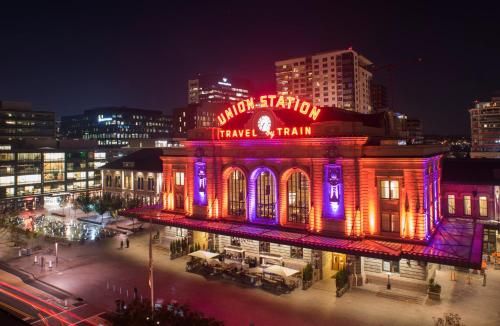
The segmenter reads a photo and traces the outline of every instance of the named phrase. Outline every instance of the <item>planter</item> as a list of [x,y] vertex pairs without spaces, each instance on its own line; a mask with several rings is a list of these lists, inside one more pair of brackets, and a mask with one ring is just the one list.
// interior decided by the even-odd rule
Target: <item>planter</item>
[[313,283],[312,280],[308,280],[310,281],[303,281],[302,284],[302,289],[305,290],[306,290],[311,287]]
[[348,284],[345,284],[343,287],[339,288],[337,288],[336,292],[336,296],[339,297],[343,296],[347,291],[349,287]]
[[439,301],[440,299],[440,292],[428,291],[428,297],[433,300]]

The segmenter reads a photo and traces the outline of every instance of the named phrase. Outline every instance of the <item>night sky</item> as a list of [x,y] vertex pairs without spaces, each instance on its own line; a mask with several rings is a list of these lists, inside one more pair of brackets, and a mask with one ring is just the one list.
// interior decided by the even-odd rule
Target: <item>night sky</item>
[[487,99],[500,88],[500,24],[498,20],[499,1],[487,3],[474,1],[461,8],[459,1],[444,3],[419,1],[412,5],[407,1],[372,1],[370,5],[348,1],[297,1],[277,2],[237,1],[224,3],[220,1],[184,1],[177,3],[165,0],[160,2],[136,1],[60,2],[16,1],[2,2],[0,8],[0,99],[32,101],[35,108],[56,111],[58,115],[74,114],[95,106],[120,105],[169,111],[187,103],[187,80],[197,73],[218,73],[249,78],[254,84],[258,94],[275,91],[274,61],[324,51],[352,47],[378,65],[394,64],[391,83],[390,72],[383,69],[377,72],[376,79],[384,82],[394,96],[395,110],[423,119],[425,133],[468,135],[468,110],[475,99]]

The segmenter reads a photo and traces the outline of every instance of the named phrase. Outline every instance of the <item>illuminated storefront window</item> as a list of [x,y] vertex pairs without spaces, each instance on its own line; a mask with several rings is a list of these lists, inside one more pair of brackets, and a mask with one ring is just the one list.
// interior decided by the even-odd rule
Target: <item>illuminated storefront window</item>
[[246,182],[244,174],[238,170],[233,170],[228,179],[228,214],[232,216],[245,216],[246,208]]
[[64,161],[65,158],[65,154],[63,153],[44,153],[44,160],[45,162],[54,161]]
[[290,175],[287,182],[287,191],[288,213],[288,222],[307,224],[308,223],[310,204],[309,194],[310,192],[309,180],[305,174],[301,172],[295,172]]

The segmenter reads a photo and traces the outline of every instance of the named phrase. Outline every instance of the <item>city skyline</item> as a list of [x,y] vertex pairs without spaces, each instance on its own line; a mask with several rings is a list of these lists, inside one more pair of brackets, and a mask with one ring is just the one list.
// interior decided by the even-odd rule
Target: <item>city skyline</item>
[[[86,109],[111,105],[158,109],[170,112],[176,107],[186,105],[186,82],[198,74],[221,73],[250,79],[254,83],[257,95],[275,91],[274,61],[315,53],[352,47],[381,67],[375,74],[374,80],[381,81],[386,85],[395,110],[423,120],[425,134],[470,135],[468,113],[475,99],[487,99],[500,87],[494,79],[500,71],[500,64],[494,60],[500,52],[500,47],[492,41],[499,30],[492,19],[496,4],[465,8],[426,4],[380,7],[374,5],[317,3],[301,9],[301,16],[297,17],[297,4],[268,4],[264,7],[227,4],[223,9],[197,3],[149,5],[144,8],[130,3],[95,5],[90,4],[36,5],[26,8],[19,5],[4,6],[3,30],[0,34],[10,50],[0,53],[1,70],[4,77],[0,85],[0,98],[4,100],[24,100],[33,102],[34,109],[55,111],[58,116],[79,113]],[[393,65],[391,78],[386,65]]]

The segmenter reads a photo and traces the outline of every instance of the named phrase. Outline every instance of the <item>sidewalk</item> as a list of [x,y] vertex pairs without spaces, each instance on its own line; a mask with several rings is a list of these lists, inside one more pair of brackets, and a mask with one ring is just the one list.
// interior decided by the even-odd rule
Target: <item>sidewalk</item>
[[[208,280],[201,276],[185,272],[186,256],[171,261],[167,252],[154,248],[154,270],[155,298],[162,303],[172,299],[189,304],[192,308],[212,317],[223,320],[229,325],[266,325],[275,324],[291,326],[314,325],[434,325],[432,317],[441,317],[447,312],[459,313],[466,325],[500,325],[500,271],[488,270],[487,286],[483,288],[481,275],[472,275],[470,286],[464,273],[457,273],[457,281],[451,281],[449,272],[443,269],[437,273],[436,281],[443,286],[441,301],[435,302],[426,299],[422,302],[402,291],[370,288],[370,284],[349,291],[342,298],[336,298],[330,282],[321,283],[305,291],[298,289],[289,294],[278,296],[257,288],[248,288],[223,280]],[[120,236],[98,242],[62,248],[60,252],[61,259],[59,266],[51,271],[40,272],[40,265],[33,265],[32,256],[13,259],[10,263],[32,272],[45,281],[72,293],[102,308],[114,310],[114,299],[130,300],[135,286],[144,298],[149,297],[148,276],[148,250],[149,232],[140,232],[129,236],[130,248],[120,249]],[[153,233],[165,227],[153,225]]]

